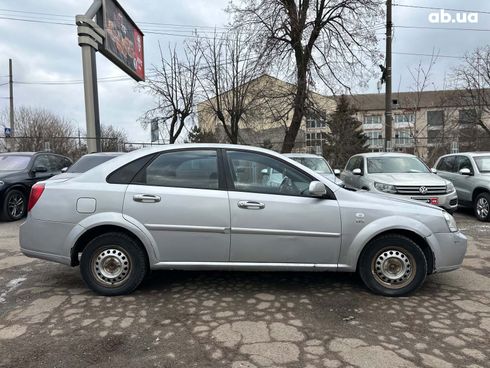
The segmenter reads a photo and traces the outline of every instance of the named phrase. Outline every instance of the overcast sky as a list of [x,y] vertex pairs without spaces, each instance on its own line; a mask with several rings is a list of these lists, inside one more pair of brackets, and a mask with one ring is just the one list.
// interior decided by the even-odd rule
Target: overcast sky
[[[76,26],[35,23],[2,19],[6,17],[74,23],[74,16],[86,12],[92,0],[0,0],[0,97],[7,97],[8,87],[1,85],[8,80],[3,77],[8,74],[8,58],[14,59],[14,78],[15,82],[78,81],[82,79],[81,52],[77,43]],[[223,9],[227,4],[228,0],[119,0],[135,22],[154,22],[160,25],[140,25],[145,33],[145,55],[147,73],[159,60],[158,42],[181,44],[185,38],[161,34],[151,34],[147,31],[157,31],[161,33],[182,34],[185,29],[182,25],[219,27],[228,23]],[[436,10],[394,7],[394,23],[398,26],[444,27],[448,30],[401,28],[395,28],[394,51],[400,53],[432,54],[433,50],[445,56],[461,56],[474,49],[488,44],[490,32],[486,31],[479,32],[451,30],[457,28],[469,28],[490,29],[490,15],[479,13],[478,24],[431,24],[428,16]],[[150,138],[149,132],[143,130],[137,120],[153,103],[153,99],[139,88],[137,82],[129,81],[99,82],[100,111],[102,124],[111,124],[125,129],[132,142],[147,142]],[[83,89],[82,84],[47,85],[43,84],[24,84],[16,83],[14,93],[16,106],[24,105],[46,108],[63,116],[84,130],[85,120]],[[421,61],[425,65],[431,58],[421,56],[395,54],[393,64],[393,90],[409,91],[413,83],[407,68],[415,68]],[[490,2],[486,0],[402,0],[394,2],[401,4],[486,11],[490,13]],[[446,75],[450,74],[451,67],[462,61],[456,58],[440,57],[433,71],[433,88],[441,88]],[[125,76],[123,72],[102,56],[97,55],[98,78]],[[357,92],[377,92],[375,79],[367,90],[354,89]],[[0,98],[0,110],[7,106],[8,100]],[[51,14],[42,16],[19,12],[40,12]],[[177,26],[164,25],[160,23],[181,25]],[[380,43],[381,51],[384,52],[384,45]]]

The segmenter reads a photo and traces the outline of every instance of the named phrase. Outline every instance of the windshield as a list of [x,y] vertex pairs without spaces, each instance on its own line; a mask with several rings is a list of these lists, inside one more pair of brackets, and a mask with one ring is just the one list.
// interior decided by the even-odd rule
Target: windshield
[[477,156],[479,157],[474,157],[474,160],[476,163],[480,172],[483,173],[490,173],[490,156]]
[[332,171],[330,167],[325,159],[321,157],[290,157],[294,160],[314,171],[319,172],[328,173],[332,173]]
[[83,173],[101,164],[114,158],[116,156],[106,156],[108,155],[100,156],[92,156],[88,155],[81,158],[70,167],[67,171],[69,173]]
[[26,169],[30,161],[31,157],[29,156],[2,155],[0,155],[0,171],[20,171]]
[[367,158],[367,171],[372,174],[379,173],[428,173],[430,172],[428,168],[422,161],[415,157],[378,157],[374,158]]

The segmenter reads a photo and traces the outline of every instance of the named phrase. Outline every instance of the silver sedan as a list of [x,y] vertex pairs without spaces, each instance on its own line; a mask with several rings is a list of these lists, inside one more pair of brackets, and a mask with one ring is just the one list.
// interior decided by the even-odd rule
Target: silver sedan
[[149,270],[163,269],[296,270],[358,272],[369,289],[382,295],[399,296],[412,292],[422,284],[428,274],[453,270],[461,266],[468,245],[465,236],[460,233],[452,216],[437,207],[382,195],[344,190],[321,175],[282,155],[264,149],[234,145],[202,144],[198,145],[170,145],[163,148],[138,150],[113,159],[75,177],[39,183],[32,188],[28,206],[29,214],[20,231],[21,250],[26,255],[74,266],[80,265],[81,274],[88,287],[101,295],[117,295],[130,293],[137,288]]

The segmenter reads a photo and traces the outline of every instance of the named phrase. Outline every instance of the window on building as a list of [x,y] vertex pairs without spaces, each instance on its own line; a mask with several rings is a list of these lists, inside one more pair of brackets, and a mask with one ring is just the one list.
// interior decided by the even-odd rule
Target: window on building
[[428,142],[429,144],[434,143],[439,143],[442,139],[442,132],[439,130],[428,130]]
[[369,131],[365,132],[365,135],[369,138],[368,143],[370,147],[381,147],[383,146],[383,142],[382,133],[380,130],[375,130],[377,131]]
[[397,123],[412,123],[415,121],[415,117],[414,114],[398,114],[394,115],[394,122]]
[[413,139],[410,130],[398,130],[395,134],[395,144],[401,146],[413,145]]
[[326,133],[320,132],[316,132],[318,133],[306,133],[306,144],[308,147],[312,147],[321,146],[325,140],[326,138]]
[[326,127],[326,123],[325,120],[316,118],[308,118],[306,122],[306,127],[309,129],[321,128],[325,128]]
[[364,123],[365,125],[382,124],[382,115],[369,115],[364,117]]
[[428,126],[429,128],[434,127],[442,127],[444,124],[444,112],[441,110],[437,111],[428,111],[427,114],[427,118]]
[[465,125],[474,124],[477,120],[477,113],[475,109],[468,109],[464,110],[460,110],[459,113],[459,124],[461,125]]

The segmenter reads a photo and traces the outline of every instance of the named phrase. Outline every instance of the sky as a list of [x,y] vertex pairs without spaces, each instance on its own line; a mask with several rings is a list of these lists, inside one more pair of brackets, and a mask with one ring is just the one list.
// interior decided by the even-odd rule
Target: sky
[[[74,16],[85,12],[93,1],[89,0],[0,0],[0,111],[7,106],[8,86],[4,85],[8,71],[8,59],[12,57],[14,68],[14,101],[16,106],[30,106],[48,109],[62,116],[84,131],[85,127],[85,116],[83,86],[80,81],[82,77],[81,51],[78,45]],[[410,91],[413,87],[413,81],[409,71],[421,63],[427,69],[430,57],[415,54],[431,54],[435,52],[441,55],[433,67],[431,79],[431,89],[441,89],[450,78],[451,69],[462,61],[459,57],[489,43],[490,27],[490,2],[486,0],[394,0],[394,3],[415,6],[426,6],[484,12],[478,14],[478,23],[457,24],[434,24],[436,10],[394,6],[393,11],[394,30],[393,91]],[[174,35],[184,35],[198,25],[200,32],[224,25],[229,21],[224,10],[229,0],[120,0],[121,4],[145,34],[145,67],[147,74],[159,63],[160,57],[158,45],[181,45],[185,37]],[[153,97],[148,95],[137,82],[127,79],[123,71],[113,64],[102,55],[97,54],[97,65],[101,124],[116,126],[125,130],[131,142],[149,142],[151,132],[142,128],[138,120],[146,111],[154,106]],[[377,80],[370,80],[367,88],[361,89],[353,85],[353,91],[357,93],[377,93]],[[73,25],[24,22],[7,18],[18,18],[61,23],[70,23]],[[380,51],[384,53],[384,36],[380,35]],[[476,28],[484,31],[457,30],[458,28]],[[27,12],[46,13],[46,15],[35,15]],[[455,18],[457,12],[448,12]],[[430,28],[404,28],[408,27],[432,27]]]

